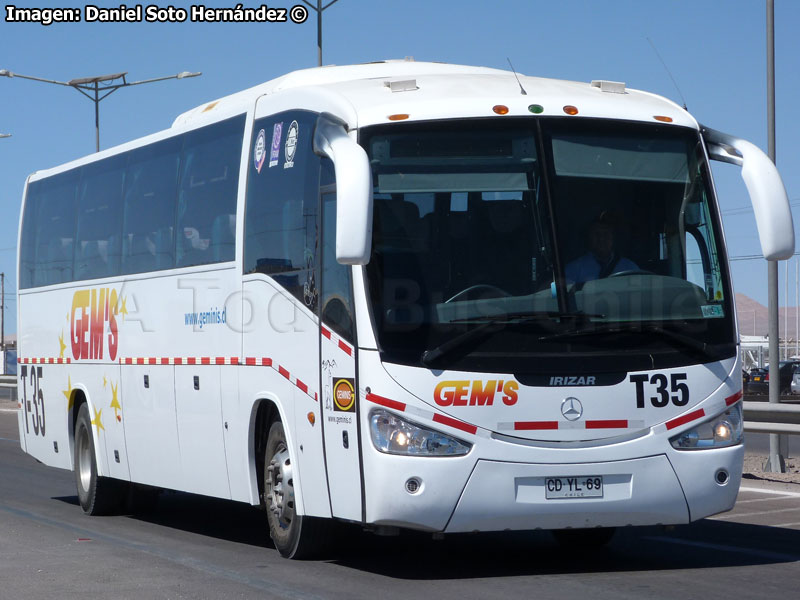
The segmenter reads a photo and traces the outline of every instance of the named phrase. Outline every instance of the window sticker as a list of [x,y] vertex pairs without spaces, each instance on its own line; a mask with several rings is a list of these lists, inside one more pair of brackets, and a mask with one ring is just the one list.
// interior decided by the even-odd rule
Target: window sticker
[[254,165],[258,173],[260,173],[266,158],[265,137],[265,130],[261,129],[257,136],[254,148],[253,155]]
[[285,144],[285,155],[286,161],[284,164],[284,169],[292,168],[294,165],[294,159],[298,142],[299,128],[297,121],[295,120],[290,124]]
[[274,124],[273,131],[270,154],[269,168],[277,165],[279,161],[279,155],[282,133],[282,122],[278,122]]
[[700,307],[704,318],[720,318],[724,317],[724,313],[722,305],[704,305]]

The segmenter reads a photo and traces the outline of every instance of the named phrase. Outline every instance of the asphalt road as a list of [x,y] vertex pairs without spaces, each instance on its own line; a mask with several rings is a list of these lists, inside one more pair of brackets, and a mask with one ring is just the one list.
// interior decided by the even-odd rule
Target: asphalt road
[[420,534],[383,538],[351,530],[335,553],[325,560],[303,562],[282,560],[269,542],[262,512],[249,506],[185,494],[164,495],[156,512],[148,516],[85,517],[77,506],[72,473],[44,467],[18,449],[15,413],[0,405],[0,599],[56,598],[340,598],[350,600],[357,598],[511,598],[564,599],[721,598],[796,598],[800,571],[800,486],[745,479],[735,511],[687,526],[621,530],[605,549],[581,551],[558,546],[546,532],[449,536],[440,542]]

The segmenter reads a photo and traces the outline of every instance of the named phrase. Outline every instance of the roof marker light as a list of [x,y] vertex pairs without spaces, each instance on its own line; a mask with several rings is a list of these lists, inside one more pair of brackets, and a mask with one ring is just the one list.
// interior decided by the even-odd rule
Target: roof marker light
[[563,107],[563,110],[566,114],[570,115],[574,115],[578,114],[579,111],[578,111],[577,107],[571,105],[567,105]]
[[508,106],[502,105],[495,105],[492,110],[497,114],[499,115],[503,115],[508,114],[509,110]]
[[670,123],[674,121],[673,120],[672,118],[668,116],[657,115],[653,117],[653,118],[658,121],[666,123]]
[[528,106],[529,113],[530,112],[534,114],[541,114],[544,110],[543,106],[538,104],[533,104]]
[[409,114],[394,114],[388,116],[388,120],[392,121],[396,121],[405,120],[409,118]]

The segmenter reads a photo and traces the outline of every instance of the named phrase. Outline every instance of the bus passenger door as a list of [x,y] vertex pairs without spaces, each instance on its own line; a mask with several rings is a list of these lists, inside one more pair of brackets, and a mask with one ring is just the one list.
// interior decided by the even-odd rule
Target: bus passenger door
[[[321,403],[328,482],[333,516],[354,521],[362,521],[362,488],[358,423],[358,387],[356,379],[356,352],[351,267],[337,263],[335,250],[336,196],[330,162],[324,159],[322,173],[321,202],[322,242],[319,303],[320,319]],[[326,186],[326,180],[332,183]]]

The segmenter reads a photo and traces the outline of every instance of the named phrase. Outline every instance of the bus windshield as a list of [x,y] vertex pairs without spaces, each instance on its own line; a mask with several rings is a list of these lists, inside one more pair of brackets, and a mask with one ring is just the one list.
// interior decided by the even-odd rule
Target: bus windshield
[[366,271],[381,357],[386,361],[437,368],[523,373],[564,371],[567,356],[576,360],[576,370],[613,371],[704,363],[735,355],[735,340],[727,266],[706,159],[698,132],[682,127],[591,119],[542,118],[407,124],[369,128],[360,134],[373,168],[374,200],[373,254]]

